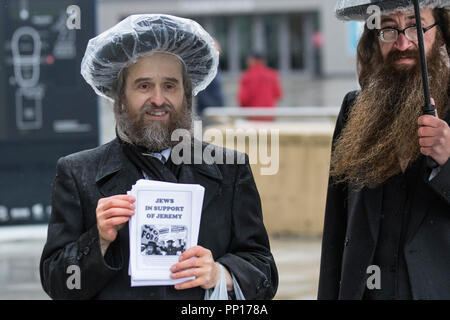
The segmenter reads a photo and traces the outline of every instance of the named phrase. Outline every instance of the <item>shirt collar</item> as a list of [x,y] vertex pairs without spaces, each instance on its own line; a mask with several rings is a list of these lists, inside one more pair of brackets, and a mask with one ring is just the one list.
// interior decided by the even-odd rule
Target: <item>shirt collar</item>
[[170,147],[166,149],[161,151],[162,152],[148,152],[143,154],[145,155],[149,155],[154,157],[158,159],[163,163],[166,163],[170,156],[171,152],[171,147]]

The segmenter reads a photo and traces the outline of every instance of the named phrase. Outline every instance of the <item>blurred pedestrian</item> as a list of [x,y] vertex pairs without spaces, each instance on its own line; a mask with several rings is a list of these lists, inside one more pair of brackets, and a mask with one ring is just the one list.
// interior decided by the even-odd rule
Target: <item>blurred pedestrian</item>
[[[222,80],[219,68],[218,68],[216,76],[206,88],[202,91],[198,93],[196,97],[197,103],[197,111],[196,109],[198,115],[203,118],[203,111],[208,107],[222,107],[225,105],[224,98],[222,90]],[[214,39],[216,48],[220,55],[222,51],[220,45],[216,39]]]
[[[241,75],[239,83],[238,98],[239,106],[244,107],[266,107],[270,108],[275,107],[282,96],[282,89],[277,71],[266,66],[262,53],[254,52],[247,57],[247,70]],[[269,121],[274,119],[274,117],[249,117],[250,120],[261,120]]]

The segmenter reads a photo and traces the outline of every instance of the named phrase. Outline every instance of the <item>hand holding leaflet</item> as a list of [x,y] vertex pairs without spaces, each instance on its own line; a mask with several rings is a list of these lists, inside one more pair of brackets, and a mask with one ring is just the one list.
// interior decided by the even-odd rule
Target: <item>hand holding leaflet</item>
[[187,249],[197,245],[204,192],[204,187],[196,185],[171,183],[149,180],[139,180],[128,193],[136,198],[135,208],[135,214],[130,220],[129,226],[130,242],[130,261],[129,272],[132,286],[169,285],[173,285],[194,278],[192,277],[173,280],[170,276],[170,267],[178,262],[180,255]]

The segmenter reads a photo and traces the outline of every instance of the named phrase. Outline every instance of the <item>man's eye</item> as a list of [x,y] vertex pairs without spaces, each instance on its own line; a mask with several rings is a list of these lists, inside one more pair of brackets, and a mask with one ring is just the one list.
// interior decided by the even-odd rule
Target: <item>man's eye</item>
[[148,89],[149,87],[150,86],[146,83],[143,83],[139,85],[138,88],[141,89]]
[[175,88],[175,85],[171,83],[166,83],[165,86],[165,88],[170,90],[171,89]]

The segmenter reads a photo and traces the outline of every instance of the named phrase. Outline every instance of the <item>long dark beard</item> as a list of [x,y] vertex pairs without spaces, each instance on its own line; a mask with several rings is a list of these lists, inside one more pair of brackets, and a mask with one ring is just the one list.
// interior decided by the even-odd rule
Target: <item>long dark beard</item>
[[[386,60],[374,73],[369,82],[359,94],[349,114],[348,121],[340,136],[335,143],[331,163],[331,174],[337,182],[349,183],[355,189],[360,189],[364,187],[373,187],[382,183],[391,177],[399,173],[419,157],[420,151],[417,132],[418,128],[417,121],[421,114],[421,110],[424,103],[421,70],[418,52],[407,54],[417,60],[414,66],[408,68],[395,66],[394,61],[400,54],[397,52]],[[436,44],[432,49],[428,58],[428,63],[431,95],[435,100],[439,116],[443,118],[447,111],[449,80],[448,54],[443,52]]]
[[149,151],[154,152],[158,152],[174,146],[180,142],[179,140],[171,140],[172,134],[176,129],[185,129],[192,135],[192,131],[194,118],[191,109],[186,107],[187,103],[183,101],[183,111],[177,112],[171,107],[167,105],[157,107],[162,108],[169,112],[169,118],[168,122],[164,121],[146,119],[146,113],[152,106],[143,107],[137,115],[132,115],[124,105],[124,111],[115,113],[116,120],[119,133],[124,134],[134,144],[138,146],[143,147]]

